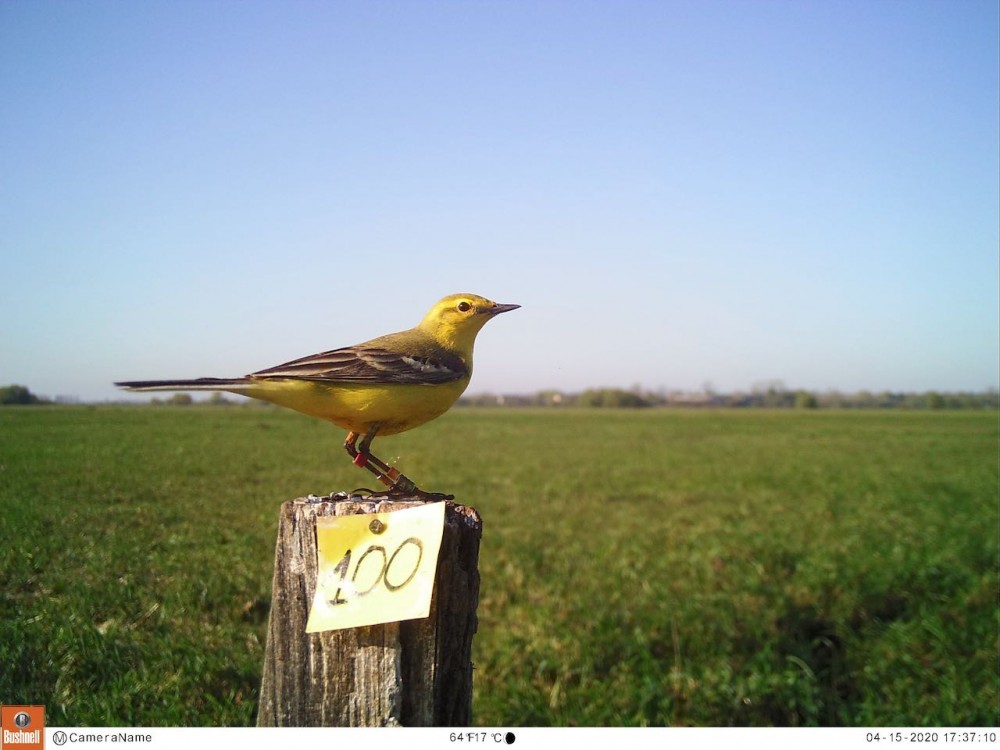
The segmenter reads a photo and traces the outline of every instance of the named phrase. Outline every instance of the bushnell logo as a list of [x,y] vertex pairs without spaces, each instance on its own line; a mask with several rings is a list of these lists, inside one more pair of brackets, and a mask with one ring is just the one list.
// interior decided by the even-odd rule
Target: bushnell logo
[[0,750],[44,750],[44,706],[1,706],[0,711]]

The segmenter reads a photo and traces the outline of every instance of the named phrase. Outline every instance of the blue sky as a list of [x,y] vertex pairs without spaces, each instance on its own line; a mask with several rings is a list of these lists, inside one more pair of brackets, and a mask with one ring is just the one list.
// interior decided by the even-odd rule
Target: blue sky
[[524,307],[489,324],[479,338],[472,393],[603,386],[735,390],[772,380],[813,390],[979,390],[997,386],[1000,164],[997,2],[490,2],[2,2],[0,16],[0,383],[23,383],[39,394],[116,399],[113,380],[239,374],[412,326],[439,296],[465,290]]

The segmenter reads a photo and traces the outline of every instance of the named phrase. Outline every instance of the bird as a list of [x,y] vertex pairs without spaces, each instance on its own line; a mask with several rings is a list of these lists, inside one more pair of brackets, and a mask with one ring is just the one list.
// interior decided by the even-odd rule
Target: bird
[[407,477],[371,453],[371,444],[375,437],[393,435],[418,427],[444,414],[464,392],[472,377],[474,340],[485,324],[497,315],[520,308],[518,304],[499,304],[476,294],[453,294],[440,299],[415,327],[358,344],[306,356],[237,378],[207,378],[168,380],[121,381],[114,384],[129,391],[224,391],[273,403],[332,423],[348,432],[344,446],[356,466],[369,470],[394,495],[404,495],[427,499],[452,497],[424,491]]

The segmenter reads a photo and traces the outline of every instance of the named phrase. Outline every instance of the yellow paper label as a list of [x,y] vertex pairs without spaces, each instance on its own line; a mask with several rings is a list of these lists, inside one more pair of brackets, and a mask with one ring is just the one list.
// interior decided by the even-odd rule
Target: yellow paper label
[[440,502],[386,513],[317,517],[318,575],[316,590],[306,632],[317,632],[428,617],[444,522],[445,503]]

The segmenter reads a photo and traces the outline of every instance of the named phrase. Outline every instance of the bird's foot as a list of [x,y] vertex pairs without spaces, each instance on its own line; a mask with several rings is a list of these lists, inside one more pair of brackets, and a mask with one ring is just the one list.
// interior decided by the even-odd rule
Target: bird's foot
[[389,491],[389,497],[393,496],[418,499],[424,502],[437,502],[455,499],[454,495],[430,492],[425,491],[416,486],[414,482],[394,468],[390,468],[385,477],[390,480]]

